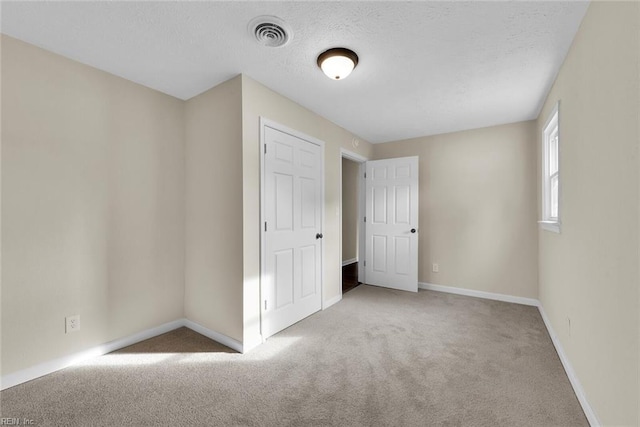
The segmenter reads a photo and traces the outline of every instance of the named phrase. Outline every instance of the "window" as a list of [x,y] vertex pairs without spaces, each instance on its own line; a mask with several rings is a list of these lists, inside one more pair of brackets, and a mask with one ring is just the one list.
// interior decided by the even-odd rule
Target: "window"
[[542,219],[539,223],[543,229],[559,233],[560,232],[559,209],[559,103],[557,103],[549,117],[543,131],[542,181]]

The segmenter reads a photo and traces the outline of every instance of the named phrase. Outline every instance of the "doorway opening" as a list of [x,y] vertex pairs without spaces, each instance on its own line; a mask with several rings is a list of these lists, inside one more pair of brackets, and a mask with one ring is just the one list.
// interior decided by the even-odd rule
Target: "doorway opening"
[[365,282],[363,265],[364,253],[364,175],[366,158],[345,150],[341,150],[341,196],[340,200],[341,212],[340,218],[341,234],[342,288],[342,295]]

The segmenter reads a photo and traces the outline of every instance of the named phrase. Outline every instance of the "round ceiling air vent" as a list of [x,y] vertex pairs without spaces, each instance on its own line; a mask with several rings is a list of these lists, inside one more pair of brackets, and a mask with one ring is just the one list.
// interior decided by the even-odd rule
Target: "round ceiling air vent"
[[259,44],[269,47],[280,47],[286,45],[290,40],[292,36],[292,32],[284,22],[283,20],[274,16],[259,16],[251,21],[248,28],[249,32]]

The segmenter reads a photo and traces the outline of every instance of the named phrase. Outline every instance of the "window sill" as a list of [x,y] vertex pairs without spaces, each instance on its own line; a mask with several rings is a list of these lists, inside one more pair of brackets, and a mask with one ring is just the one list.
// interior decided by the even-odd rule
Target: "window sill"
[[538,223],[541,229],[552,232],[560,234],[560,229],[561,223],[556,221],[538,221]]

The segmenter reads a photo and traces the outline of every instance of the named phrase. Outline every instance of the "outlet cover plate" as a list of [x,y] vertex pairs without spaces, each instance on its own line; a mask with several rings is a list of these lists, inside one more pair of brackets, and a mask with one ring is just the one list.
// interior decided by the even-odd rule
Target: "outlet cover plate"
[[65,318],[65,325],[66,323],[65,333],[68,333],[75,332],[80,330],[80,315],[74,315]]

